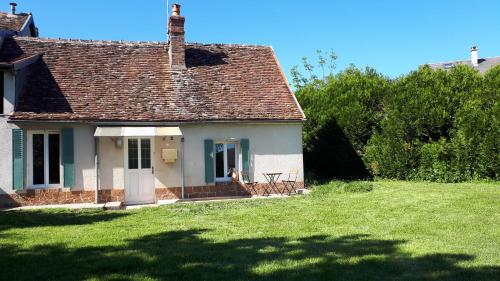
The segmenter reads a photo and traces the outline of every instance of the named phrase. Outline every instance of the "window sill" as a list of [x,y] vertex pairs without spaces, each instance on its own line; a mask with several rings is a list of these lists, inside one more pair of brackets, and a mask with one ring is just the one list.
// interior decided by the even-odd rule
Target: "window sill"
[[30,186],[25,189],[31,190],[44,189],[61,189],[64,187],[60,186]]
[[232,178],[218,178],[220,179],[215,179],[215,183],[224,183],[232,181]]

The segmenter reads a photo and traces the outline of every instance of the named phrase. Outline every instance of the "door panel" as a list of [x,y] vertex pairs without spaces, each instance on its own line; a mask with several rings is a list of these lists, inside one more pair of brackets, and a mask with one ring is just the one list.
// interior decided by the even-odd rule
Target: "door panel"
[[139,155],[138,140],[136,139],[128,139],[128,169],[133,170],[138,169],[139,167]]
[[150,169],[151,167],[151,140],[149,139],[141,139],[141,169]]
[[155,201],[154,182],[154,178],[152,166],[152,138],[127,138],[125,142],[125,167],[126,165],[125,174],[125,200],[127,204],[147,203],[151,203]]

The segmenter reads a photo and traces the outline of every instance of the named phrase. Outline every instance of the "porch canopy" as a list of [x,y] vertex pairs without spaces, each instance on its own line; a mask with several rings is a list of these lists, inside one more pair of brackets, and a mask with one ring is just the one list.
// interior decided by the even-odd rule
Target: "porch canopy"
[[182,133],[179,127],[97,127],[94,136],[97,137],[137,137],[160,136],[182,136]]

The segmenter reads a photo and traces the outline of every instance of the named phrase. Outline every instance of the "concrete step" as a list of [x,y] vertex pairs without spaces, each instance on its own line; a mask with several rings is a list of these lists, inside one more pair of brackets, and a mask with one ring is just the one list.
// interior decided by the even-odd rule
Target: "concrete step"
[[123,203],[124,202],[106,202],[103,208],[105,210],[118,210],[122,209]]
[[310,190],[308,189],[300,188],[302,189],[297,189],[297,194],[306,194],[310,193]]

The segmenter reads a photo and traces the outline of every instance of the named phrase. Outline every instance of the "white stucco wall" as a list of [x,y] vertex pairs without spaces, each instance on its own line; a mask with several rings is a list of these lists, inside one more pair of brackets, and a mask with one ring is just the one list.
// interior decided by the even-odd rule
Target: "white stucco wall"
[[[159,188],[164,187],[178,187],[182,186],[182,179],[180,155],[180,151],[181,141],[180,137],[160,137],[156,137],[154,143],[155,141],[155,146],[153,160],[154,158],[155,176],[155,187]],[[174,163],[165,163],[161,157],[162,149],[178,149],[178,160]]]
[[239,140],[245,138],[249,139],[250,145],[250,176],[254,181],[265,182],[263,172],[279,172],[287,174],[291,170],[297,169],[299,173],[297,180],[303,181],[302,127],[301,124],[276,123],[272,124],[214,124],[190,125],[180,126],[185,138],[185,164],[186,186],[196,186],[205,185],[204,164],[204,139],[223,140]]
[[[116,138],[106,137],[101,137],[99,140],[100,189],[124,189],[124,145],[121,149],[115,145]],[[172,141],[170,137],[154,137],[154,146],[152,158],[155,171],[155,188],[170,187],[180,187],[182,182],[181,175],[181,164],[180,159],[174,163],[165,163],[161,158],[161,150],[164,148],[179,149],[180,145],[180,137],[173,137]]]
[[13,192],[12,187],[12,129],[17,127],[17,126],[7,123],[8,116],[0,115],[0,194],[9,194]]
[[[72,190],[94,190],[96,185],[96,179],[94,151],[94,139],[93,135],[95,127],[88,125],[59,125],[47,123],[42,123],[35,125],[20,125],[25,131],[25,185],[29,184],[29,170],[26,162],[28,158],[27,137],[27,132],[31,130],[59,130],[64,127],[70,127],[74,128],[75,161],[75,184]],[[0,115],[0,193],[12,193],[12,129],[19,126],[6,122],[7,116],[3,117]],[[61,178],[62,180],[63,169],[61,167]],[[61,179],[61,186],[63,184]]]
[[[185,186],[205,186],[204,139],[211,139],[218,141],[226,140],[237,141],[244,138],[249,139],[250,145],[250,173],[253,180],[260,182],[265,182],[262,172],[281,172],[286,174],[292,170],[298,170],[299,174],[297,180],[303,182],[302,129],[302,124],[277,123],[273,124],[198,124],[184,125],[180,127],[185,141],[184,157],[185,181]],[[155,169],[155,187],[181,187],[181,137],[155,137],[154,142],[153,164]],[[96,186],[96,172],[94,162],[94,135],[95,127],[88,125],[71,125],[75,130],[75,187],[71,190],[94,190]],[[114,140],[109,137],[100,137],[99,142],[100,189],[124,189],[124,148],[117,147]],[[12,193],[12,157],[11,130],[15,125],[6,123],[6,117],[0,117],[0,193]],[[163,148],[178,148],[178,160],[171,164],[164,163],[160,156]],[[68,125],[39,124],[30,126],[23,126],[24,129],[37,129],[56,130]],[[241,169],[241,151],[238,146],[238,165]]]
[[12,187],[12,129],[17,128],[15,125],[7,123],[8,117],[14,111],[15,89],[14,87],[15,83],[15,79],[11,72],[0,72],[0,75],[4,75],[4,81],[3,98],[3,107],[0,116],[0,194],[9,194],[13,192]]
[[15,76],[10,72],[0,72],[0,74],[4,74],[4,94],[3,101],[4,99],[3,112],[5,114],[10,114],[14,111],[15,97]]
[[74,140],[75,164],[74,168],[75,174],[75,185],[71,190],[95,190],[96,186],[95,152],[94,135],[95,127],[91,126],[80,125],[74,127]]
[[[303,181],[302,130],[302,124],[277,123],[273,124],[224,124],[202,124],[184,125],[180,127],[185,140],[185,186],[199,186],[206,185],[204,171],[204,139],[223,140],[234,140],[238,141],[244,137],[250,140],[250,172],[253,179],[260,182],[265,182],[262,172],[281,172],[286,174],[291,170],[299,170],[298,181]],[[154,149],[155,187],[178,187],[182,185],[181,172],[181,146],[180,137],[156,137],[154,141]],[[124,153],[123,148],[117,148],[114,141],[108,137],[102,137],[99,142],[100,166],[100,189],[120,189],[124,187]],[[179,159],[174,163],[166,165],[161,158],[161,148],[177,148]],[[241,168],[241,152],[239,148],[239,165]]]
[[99,137],[99,165],[100,189],[124,189],[124,155],[123,148],[116,147],[115,143],[112,138],[108,137]]

